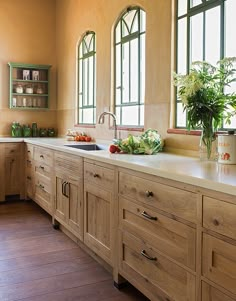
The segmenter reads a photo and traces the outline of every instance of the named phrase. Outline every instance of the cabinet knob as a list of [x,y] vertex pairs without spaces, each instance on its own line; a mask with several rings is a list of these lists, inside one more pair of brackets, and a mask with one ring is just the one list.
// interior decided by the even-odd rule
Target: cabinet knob
[[26,152],[30,153],[32,151],[29,150]]
[[147,254],[145,250],[142,250],[141,253],[141,255],[149,260],[153,261],[157,261],[157,258],[155,257],[151,257]]
[[11,153],[15,153],[14,152],[13,148],[12,150],[10,150]]
[[159,219],[156,217],[154,217],[150,215],[144,211],[141,213],[142,216],[148,219],[157,221]]
[[40,166],[42,165],[38,166],[40,167],[40,169],[44,170],[44,166]]
[[217,219],[213,219],[213,223],[215,226],[219,226],[220,224],[220,223]]
[[39,187],[43,190],[44,189],[44,185],[40,184],[39,183]]
[[31,163],[31,160],[27,160],[28,163]]
[[153,196],[153,192],[148,190],[146,191],[145,192],[146,197],[152,197]]
[[99,174],[95,173],[93,175],[94,178],[99,178]]
[[42,155],[40,155],[40,158],[44,158],[44,156]]
[[28,178],[26,179],[31,180],[31,177],[29,176],[26,177]]

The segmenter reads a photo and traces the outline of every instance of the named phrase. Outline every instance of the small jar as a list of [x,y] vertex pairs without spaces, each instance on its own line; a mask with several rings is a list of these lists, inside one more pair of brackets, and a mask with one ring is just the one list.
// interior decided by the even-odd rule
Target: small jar
[[48,137],[54,137],[55,135],[55,129],[53,128],[48,128]]
[[47,137],[48,133],[47,134],[47,129],[45,128],[40,128],[39,132],[39,136],[42,137]]
[[27,86],[26,89],[26,93],[29,94],[33,94],[33,88],[30,84],[30,86]]
[[15,89],[16,93],[20,93],[19,94],[23,93],[23,86],[20,84],[18,84]]

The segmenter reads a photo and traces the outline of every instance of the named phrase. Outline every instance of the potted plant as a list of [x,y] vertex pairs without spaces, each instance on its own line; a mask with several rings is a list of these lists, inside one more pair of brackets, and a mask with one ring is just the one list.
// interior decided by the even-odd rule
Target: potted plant
[[177,88],[177,93],[183,104],[184,112],[186,109],[187,115],[187,129],[201,129],[202,133],[200,142],[206,147],[207,155],[207,159],[210,159],[211,155],[213,141],[216,139],[216,131],[222,124],[223,119],[225,119],[226,123],[230,124],[230,118],[235,115],[236,103],[236,93],[234,92],[228,93],[226,88],[231,86],[232,83],[236,81],[236,68],[235,70],[236,57],[229,58],[225,58],[217,62],[216,67],[204,61],[198,61],[193,63],[189,73],[184,75],[174,73],[174,84]]

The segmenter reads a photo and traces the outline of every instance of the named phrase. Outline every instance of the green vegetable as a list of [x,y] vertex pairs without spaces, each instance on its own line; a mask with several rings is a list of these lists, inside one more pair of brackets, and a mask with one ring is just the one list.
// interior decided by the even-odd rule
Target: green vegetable
[[148,130],[144,132],[141,136],[134,136],[130,134],[126,139],[121,140],[114,140],[114,144],[118,146],[123,153],[136,154],[144,154],[151,155],[156,153],[162,151],[164,144],[164,142],[157,130],[148,129]]

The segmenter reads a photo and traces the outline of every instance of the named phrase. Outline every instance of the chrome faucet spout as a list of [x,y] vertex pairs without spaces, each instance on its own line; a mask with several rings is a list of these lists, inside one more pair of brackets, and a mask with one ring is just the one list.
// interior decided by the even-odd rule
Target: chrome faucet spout
[[105,111],[106,112],[101,113],[99,117],[98,118],[98,124],[103,124],[104,122],[104,116],[107,115],[111,116],[113,118],[114,128],[114,139],[117,139],[117,124],[116,120],[117,122],[116,115],[114,113]]

